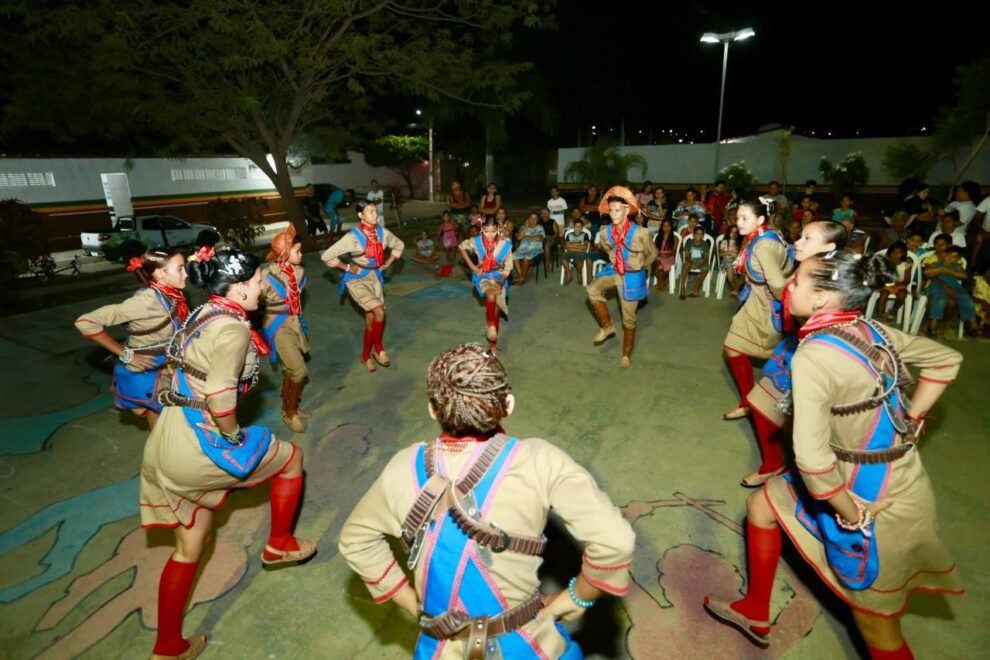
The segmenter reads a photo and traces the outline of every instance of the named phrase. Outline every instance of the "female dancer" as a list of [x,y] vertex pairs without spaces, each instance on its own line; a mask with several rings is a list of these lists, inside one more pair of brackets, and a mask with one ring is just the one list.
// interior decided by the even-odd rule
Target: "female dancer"
[[250,326],[247,313],[257,309],[261,288],[258,258],[234,249],[214,253],[210,247],[201,249],[188,267],[191,282],[209,292],[209,301],[193,312],[169,344],[168,354],[175,367],[170,390],[162,395],[163,411],[145,446],[141,475],[140,508],[143,527],[170,527],[175,530],[176,546],[161,575],[158,598],[158,629],[152,660],[195,658],[206,646],[205,634],[190,640],[182,638],[183,614],[200,558],[212,529],[213,512],[224,502],[231,489],[251,487],[271,478],[271,529],[261,562],[270,565],[304,560],[316,552],[316,543],[292,536],[292,526],[299,504],[303,479],[303,453],[291,443],[279,441],[266,428],[254,426],[242,428],[237,421],[237,397],[256,382],[259,356],[267,353],[267,344]]
[[[508,315],[507,301],[509,290],[509,279],[512,269],[511,242],[499,237],[497,219],[493,216],[487,216],[484,221],[480,235],[462,242],[459,247],[464,262],[473,272],[472,280],[477,293],[485,298],[486,306],[487,330],[486,334],[490,351],[495,351],[499,329],[499,310]],[[471,259],[470,252],[476,255],[476,259]]]
[[302,265],[302,250],[301,239],[296,235],[294,227],[290,224],[287,230],[276,235],[273,240],[266,260],[272,262],[263,270],[262,283],[262,299],[264,303],[264,335],[271,350],[270,361],[279,364],[283,373],[281,396],[283,403],[282,420],[289,429],[297,433],[305,432],[305,426],[301,419],[309,414],[299,408],[303,386],[308,373],[306,357],[310,350],[307,325],[302,315],[302,294],[307,282]]
[[[176,249],[152,249],[130,260],[127,270],[133,272],[145,286],[122,303],[103,306],[79,317],[74,324],[81,333],[118,357],[119,362],[114,368],[111,389],[114,393],[116,407],[127,410],[148,420],[149,427],[153,427],[162,408],[158,400],[158,393],[167,386],[168,374],[165,351],[169,341],[188,316],[189,311],[183,292],[186,282],[185,259]],[[122,344],[106,333],[106,328],[127,323],[129,338]]]
[[[440,354],[430,365],[426,377],[430,415],[440,423],[439,438],[400,450],[355,508],[341,530],[339,550],[379,604],[390,600],[418,619],[422,631],[414,652],[414,658],[581,658],[581,651],[556,619],[576,620],[602,592],[623,596],[627,591],[635,536],[629,524],[596,484],[594,478],[562,450],[539,438],[519,439],[507,436],[499,424],[514,411],[515,401],[502,363],[479,344],[463,344]],[[543,599],[537,574],[546,540],[542,535],[551,507],[584,546],[582,566],[565,591]],[[410,586],[385,537],[398,534],[409,549],[408,568],[414,573],[415,588]]]
[[[365,314],[365,327],[361,360],[369,372],[376,372],[376,367],[371,358],[386,368],[391,364],[382,343],[385,320],[385,311],[382,272],[401,256],[405,244],[389,231],[378,224],[377,207],[362,200],[355,205],[360,223],[320,256],[327,266],[345,271],[338,288],[342,295],[345,288]],[[350,257],[349,263],[340,259],[344,254]],[[391,252],[386,260],[384,254],[386,247]]]
[[[957,351],[928,339],[908,335],[860,316],[872,292],[893,281],[892,269],[884,257],[863,258],[841,249],[804,260],[790,289],[790,311],[796,316],[809,317],[799,333],[800,343],[793,359],[794,397],[794,445],[797,470],[771,480],[747,499],[747,552],[749,575],[746,596],[731,603],[709,595],[704,606],[717,618],[736,627],[759,647],[769,645],[771,589],[781,548],[781,527],[829,588],[852,608],[853,618],[874,660],[907,660],[913,657],[902,636],[899,616],[906,609],[909,592],[916,589],[957,594],[964,591],[950,555],[937,536],[934,494],[916,447],[924,416],[956,376],[962,359]],[[921,367],[919,382],[910,398],[903,389],[913,381],[904,364]]]
[[[741,485],[748,487],[757,487],[784,471],[784,463],[782,445],[790,407],[791,375],[791,359],[797,346],[796,334],[786,321],[791,314],[785,307],[784,314],[785,318],[784,329],[787,333],[774,350],[771,356],[764,365],[762,378],[748,394],[746,398],[752,412],[752,421],[762,458],[762,462],[758,469],[741,480]],[[805,226],[800,237],[795,244],[795,262],[801,262],[819,253],[845,249],[847,234],[842,224],[829,221],[815,221]],[[784,304],[788,294],[785,288]]]
[[737,272],[746,276],[747,283],[740,297],[743,304],[734,316],[723,344],[727,354],[729,368],[740,393],[741,400],[736,408],[722,415],[725,420],[739,419],[749,414],[750,410],[745,398],[754,386],[752,359],[768,359],[781,338],[782,324],[781,300],[787,279],[793,270],[793,261],[787,245],[780,233],[769,224],[773,209],[772,198],[762,196],[758,202],[742,202],[738,209],[736,224],[744,238],[735,266]]

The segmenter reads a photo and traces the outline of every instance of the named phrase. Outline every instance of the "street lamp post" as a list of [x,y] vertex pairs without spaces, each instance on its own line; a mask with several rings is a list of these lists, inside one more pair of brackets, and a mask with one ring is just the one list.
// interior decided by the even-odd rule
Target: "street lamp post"
[[[428,198],[430,202],[435,201],[435,194],[434,189],[435,185],[434,164],[434,153],[433,126],[432,116],[428,120]],[[422,115],[422,111],[417,108],[416,113],[417,117]]]
[[720,99],[714,162],[714,173],[713,180],[718,177],[721,140],[727,68],[729,45],[731,41],[741,41],[755,36],[755,31],[748,27],[737,31],[722,33],[707,32],[702,35],[701,42],[706,43],[723,43],[723,57],[720,94]]

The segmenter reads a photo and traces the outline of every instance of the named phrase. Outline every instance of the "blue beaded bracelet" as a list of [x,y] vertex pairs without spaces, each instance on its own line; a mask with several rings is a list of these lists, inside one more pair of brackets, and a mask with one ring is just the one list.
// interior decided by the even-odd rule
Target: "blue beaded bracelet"
[[577,580],[577,576],[572,577],[568,585],[568,591],[571,598],[575,604],[585,609],[591,608],[595,603],[597,601],[589,601],[580,599],[577,595],[574,589],[574,586]]

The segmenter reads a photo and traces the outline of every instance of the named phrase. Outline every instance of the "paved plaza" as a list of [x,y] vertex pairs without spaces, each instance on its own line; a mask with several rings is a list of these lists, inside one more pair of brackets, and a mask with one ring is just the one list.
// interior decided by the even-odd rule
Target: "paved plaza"
[[[559,286],[559,272],[539,281],[511,289],[510,317],[499,345],[519,404],[505,426],[510,435],[547,437],[588,467],[633,525],[638,535],[632,591],[623,601],[603,599],[573,630],[588,656],[607,658],[841,658],[855,655],[848,614],[787,549],[775,587],[771,617],[776,619],[771,648],[762,652],[731,629],[713,622],[700,606],[704,593],[731,595],[743,587],[746,572],[742,528],[746,490],[736,484],[759,463],[749,422],[722,422],[719,415],[737,400],[719,349],[735,303],[714,298],[683,301],[654,293],[641,313],[632,369],[619,370],[621,340],[592,346],[596,326],[580,286]],[[425,368],[433,355],[459,342],[484,339],[485,311],[462,279],[437,280],[430,269],[405,261],[386,284],[388,319],[384,342],[394,366],[369,375],[360,361],[362,319],[348,298],[339,298],[335,280],[313,252],[304,258],[310,281],[304,305],[313,349],[303,407],[313,412],[307,433],[291,437],[306,451],[307,482],[297,534],[319,540],[320,553],[304,566],[264,570],[259,558],[268,530],[267,486],[234,494],[219,512],[213,541],[194,589],[184,631],[211,636],[204,659],[403,658],[411,654],[416,630],[413,622],[391,605],[376,606],[336,550],[337,535],[349,511],[398,448],[436,437],[437,429],[426,411]],[[0,321],[0,357],[5,365],[0,385],[0,658],[145,658],[154,644],[158,575],[171,549],[171,532],[141,530],[138,517],[138,474],[147,431],[143,423],[112,408],[108,362],[71,324],[80,313],[123,297],[117,294],[13,317]],[[990,535],[987,495],[990,351],[985,341],[949,341],[966,356],[960,377],[936,408],[921,450],[937,496],[942,536],[957,562],[969,592],[961,598],[916,594],[903,620],[906,638],[919,658],[984,658],[989,646],[990,577],[986,567]],[[283,439],[290,436],[279,419],[279,375],[266,366],[260,388],[243,400],[243,420],[268,425]],[[557,589],[576,571],[581,553],[558,525],[551,525],[544,589]]]

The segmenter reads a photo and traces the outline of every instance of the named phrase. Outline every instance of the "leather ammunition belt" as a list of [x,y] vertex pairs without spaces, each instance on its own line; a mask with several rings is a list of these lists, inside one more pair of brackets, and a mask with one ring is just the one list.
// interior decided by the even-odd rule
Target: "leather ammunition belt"
[[206,401],[193,399],[169,390],[160,393],[158,399],[163,406],[173,406],[190,408],[203,411],[209,411]]
[[838,460],[848,463],[873,465],[890,463],[903,457],[916,448],[915,442],[906,442],[897,446],[882,450],[850,450],[831,445],[832,450]]
[[432,618],[422,617],[419,624],[422,631],[427,635],[436,639],[468,640],[467,656],[468,660],[485,658],[487,639],[510,633],[533,620],[543,606],[538,593],[528,600],[495,617],[482,616],[473,619],[464,612],[459,610],[449,611],[437,617]]
[[128,335],[133,337],[151,335],[159,332],[172,324],[174,322],[170,314],[159,324],[149,329],[138,331],[133,331],[128,328]]

